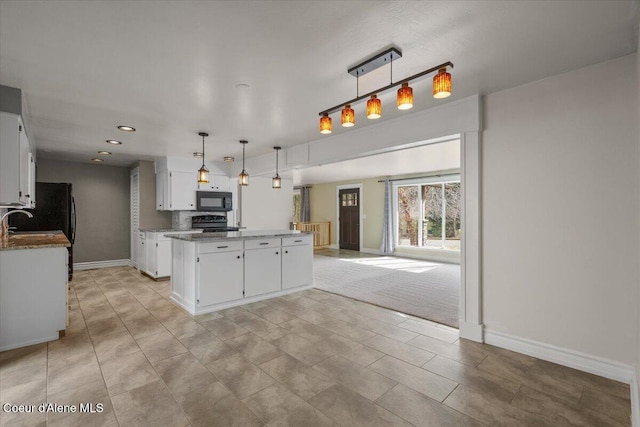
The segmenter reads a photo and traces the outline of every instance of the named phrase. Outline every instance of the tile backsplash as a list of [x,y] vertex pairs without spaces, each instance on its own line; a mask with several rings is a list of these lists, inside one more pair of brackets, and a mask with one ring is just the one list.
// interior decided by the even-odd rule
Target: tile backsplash
[[[191,229],[191,217],[195,216],[204,215],[209,215],[213,214],[220,215],[221,213],[204,212],[192,211],[172,211],[172,224],[170,228],[180,230],[186,230]],[[233,217],[228,215],[229,219]],[[229,221],[229,225],[231,225],[231,221]]]

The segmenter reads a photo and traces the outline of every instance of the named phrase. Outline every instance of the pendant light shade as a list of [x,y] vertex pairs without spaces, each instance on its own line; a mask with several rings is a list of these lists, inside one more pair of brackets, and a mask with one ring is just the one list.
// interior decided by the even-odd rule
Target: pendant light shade
[[282,147],[277,146],[273,147],[276,152],[276,173],[274,177],[272,179],[272,188],[276,189],[280,189],[281,187],[281,178],[278,173],[278,153],[281,148]]
[[249,174],[246,172],[245,167],[245,147],[247,143],[248,145],[248,141],[244,140],[243,140],[238,141],[242,144],[243,150],[243,154],[242,158],[243,162],[243,167],[241,172],[239,176],[239,185],[244,186],[248,186],[249,184]]
[[320,133],[323,134],[330,134],[332,131],[332,120],[327,113],[324,113],[322,117],[320,119]]
[[382,107],[381,100],[377,98],[377,95],[373,94],[367,102],[367,106],[366,110],[368,119],[377,119],[381,117]]
[[446,71],[446,68],[441,68],[438,72],[433,78],[433,96],[438,99],[445,98],[451,95],[451,74]]
[[351,107],[350,104],[347,104],[342,111],[341,118],[341,123],[343,127],[351,127],[355,125],[355,115],[354,111]]
[[204,138],[208,136],[208,133],[202,132],[198,133],[202,138],[202,165],[200,169],[198,171],[198,181],[196,181],[200,184],[205,184],[209,183],[209,179],[208,177],[209,171],[205,166],[205,155],[204,142]]
[[397,92],[397,108],[400,110],[405,110],[409,109],[413,107],[413,92],[411,87],[409,87],[408,82],[403,82],[401,88]]

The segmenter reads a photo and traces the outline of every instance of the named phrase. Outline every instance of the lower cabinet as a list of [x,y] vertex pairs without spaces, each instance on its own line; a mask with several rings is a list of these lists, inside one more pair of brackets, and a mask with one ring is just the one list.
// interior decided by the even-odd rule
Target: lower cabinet
[[[245,256],[244,271],[245,279],[245,296],[249,297],[277,291],[281,290],[281,251],[279,239],[277,245],[273,243],[271,247],[260,249],[245,249]],[[247,240],[246,244],[252,242]]]
[[226,252],[200,253],[197,262],[197,299],[196,304],[199,306],[204,306],[226,302],[243,298],[243,254],[242,250],[233,250]]
[[146,241],[146,232],[139,232],[137,246],[137,267],[140,272],[146,271],[146,249],[145,245]]
[[158,278],[171,276],[172,270],[172,239],[166,236],[171,234],[192,233],[200,233],[201,231],[186,230],[184,231],[158,232],[146,232],[146,237],[144,240],[144,255],[143,267],[139,267],[139,270],[154,278]]
[[299,237],[282,239],[282,289],[288,289],[313,284],[313,243],[312,236],[308,235]]

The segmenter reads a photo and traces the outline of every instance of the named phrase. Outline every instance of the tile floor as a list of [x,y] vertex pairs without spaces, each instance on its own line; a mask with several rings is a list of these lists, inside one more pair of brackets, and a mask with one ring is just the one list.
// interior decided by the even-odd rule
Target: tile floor
[[72,282],[70,324],[66,337],[58,341],[0,353],[0,402],[26,405],[50,402],[60,404],[103,403],[102,413],[51,413],[15,414],[0,412],[0,425],[101,426],[309,426],[321,425],[366,426],[389,425],[469,426],[482,425],[609,426],[630,425],[630,390],[626,385],[490,346],[458,339],[453,329],[317,290],[311,290],[192,318],[168,300],[169,281],[156,282],[127,267],[77,271]]

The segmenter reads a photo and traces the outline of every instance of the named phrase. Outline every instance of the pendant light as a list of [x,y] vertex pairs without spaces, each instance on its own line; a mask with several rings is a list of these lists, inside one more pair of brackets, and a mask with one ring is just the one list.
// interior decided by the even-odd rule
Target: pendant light
[[209,181],[208,177],[209,171],[205,166],[205,158],[204,139],[209,136],[208,133],[203,132],[199,132],[199,134],[202,138],[202,165],[200,169],[198,171],[198,183],[201,184],[205,184],[209,183]]
[[332,131],[332,120],[327,113],[324,113],[322,117],[320,119],[320,133],[323,134],[330,134]]
[[451,74],[446,71],[446,67],[439,69],[438,73],[433,77],[433,94],[434,98],[439,99],[445,98],[451,95]]
[[351,107],[350,104],[346,104],[341,114],[341,123],[343,127],[351,127],[355,125],[355,115],[354,111]]
[[381,117],[381,112],[382,108],[381,104],[381,100],[377,98],[376,94],[370,96],[372,97],[367,101],[367,105],[366,110],[368,119],[377,119]]
[[411,87],[409,87],[408,82],[403,82],[400,89],[398,89],[397,94],[397,108],[400,110],[405,110],[409,109],[413,107],[413,92]]
[[242,168],[243,166],[242,171],[239,176],[239,185],[244,186],[248,186],[249,184],[249,174],[246,172],[245,167],[245,147],[248,142],[247,140],[241,140],[239,141],[242,145],[243,149],[242,162],[243,160]]
[[280,189],[281,187],[281,178],[278,173],[278,153],[281,148],[280,146],[277,146],[273,147],[276,152],[276,173],[274,177],[272,179],[272,188],[276,189]]

